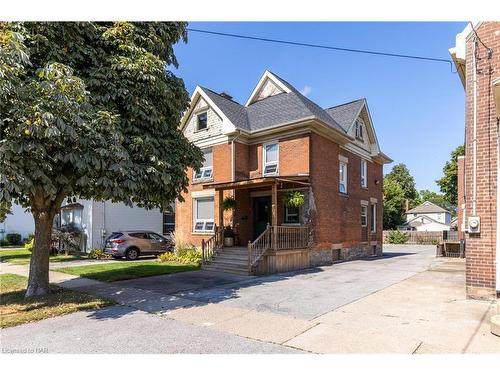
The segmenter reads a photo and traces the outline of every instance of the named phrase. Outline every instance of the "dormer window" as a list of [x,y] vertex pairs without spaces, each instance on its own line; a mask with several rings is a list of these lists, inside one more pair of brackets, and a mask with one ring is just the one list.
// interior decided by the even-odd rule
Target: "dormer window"
[[363,131],[364,133],[363,127],[363,125],[360,120],[356,120],[355,125],[355,137],[360,140],[363,140]]
[[274,175],[278,174],[279,147],[277,143],[269,143],[263,145],[263,176],[270,175]]
[[207,112],[204,112],[197,115],[197,130],[202,130],[207,129]]

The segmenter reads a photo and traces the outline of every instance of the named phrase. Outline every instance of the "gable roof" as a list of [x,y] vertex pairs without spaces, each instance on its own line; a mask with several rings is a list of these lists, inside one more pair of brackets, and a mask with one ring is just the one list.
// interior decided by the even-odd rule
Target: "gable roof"
[[443,223],[436,220],[426,215],[420,215],[416,217],[409,220],[402,225],[404,225],[414,227],[416,227],[427,224],[429,223],[424,223],[421,221],[418,220],[423,218],[427,219],[430,222],[440,224],[444,226],[450,226],[449,224]]
[[414,208],[407,211],[406,213],[449,213],[449,211],[431,202],[427,201],[425,201],[425,202],[418,206]]
[[[202,96],[224,121],[225,132],[229,133],[238,130],[251,134],[274,128],[283,125],[302,122],[302,121],[315,120],[334,131],[337,137],[345,143],[355,139],[349,132],[349,128],[364,108],[371,125],[371,119],[365,99],[360,99],[334,107],[324,109],[305,96],[288,82],[275,74],[266,70],[245,105],[239,103],[225,96],[203,87],[197,86],[191,98],[192,107],[185,113],[181,122],[181,129],[184,127],[193,110],[196,101]],[[380,151],[372,125],[368,128],[372,133],[372,156],[383,163],[393,161]],[[260,95],[263,88],[269,81],[279,89],[263,99]]]
[[364,98],[332,107],[326,109],[326,112],[338,122],[342,127],[346,131],[348,131],[352,123],[355,121],[365,102]]

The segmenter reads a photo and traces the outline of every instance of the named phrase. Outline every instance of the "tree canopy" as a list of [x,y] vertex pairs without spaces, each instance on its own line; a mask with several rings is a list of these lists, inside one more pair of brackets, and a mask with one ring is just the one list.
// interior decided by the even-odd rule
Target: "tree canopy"
[[464,145],[460,145],[451,152],[450,156],[450,160],[446,162],[443,168],[443,175],[440,179],[436,181],[447,202],[455,207],[457,205],[458,193],[458,167],[457,162],[458,156],[462,156],[465,155],[465,149]]
[[200,168],[202,153],[184,137],[178,127],[182,113],[187,109],[189,98],[182,80],[167,69],[177,64],[172,45],[181,40],[186,40],[186,24],[181,22],[149,23],[103,23],[85,22],[49,23],[0,23],[0,154],[0,202],[15,201],[31,209],[35,222],[35,248],[31,259],[28,295],[43,294],[48,291],[48,251],[52,221],[65,198],[76,196],[81,198],[118,201],[150,208],[160,208],[178,198],[189,182],[186,173],[187,167]]
[[404,219],[405,207],[404,208],[405,199],[404,192],[400,185],[395,180],[391,179],[384,179],[384,184],[383,188],[384,196],[384,200],[383,225],[384,229],[394,229],[405,221]]
[[454,216],[456,212],[456,206],[452,205],[445,197],[444,195],[439,193],[428,190],[420,190],[418,198],[414,202],[414,206],[419,205],[426,201],[431,202],[441,207],[446,209],[452,213]]
[[402,189],[404,194],[404,198],[409,200],[411,202],[418,197],[418,193],[415,187],[415,183],[414,179],[406,165],[402,163],[394,165],[390,173],[385,176],[384,180],[391,180],[396,182]]

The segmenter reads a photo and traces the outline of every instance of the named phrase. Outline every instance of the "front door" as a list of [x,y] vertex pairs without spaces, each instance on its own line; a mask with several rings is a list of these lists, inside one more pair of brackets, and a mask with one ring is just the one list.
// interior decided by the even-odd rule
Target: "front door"
[[261,197],[253,197],[253,230],[254,240],[265,230],[268,224],[271,224],[272,218],[272,203],[271,196],[265,196]]

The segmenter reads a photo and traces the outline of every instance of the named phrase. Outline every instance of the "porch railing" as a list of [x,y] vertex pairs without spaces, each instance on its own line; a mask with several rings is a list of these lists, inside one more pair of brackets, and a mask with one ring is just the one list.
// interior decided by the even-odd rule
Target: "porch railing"
[[269,226],[259,235],[255,241],[248,243],[248,262],[249,272],[251,272],[252,268],[268,250],[276,250],[274,251],[286,250],[303,249],[309,247],[309,226],[303,226],[298,227],[288,226]]
[[224,228],[215,226],[214,235],[207,240],[206,241],[202,239],[201,248],[202,246],[202,263],[205,264],[211,260],[215,254],[223,248],[224,238]]

